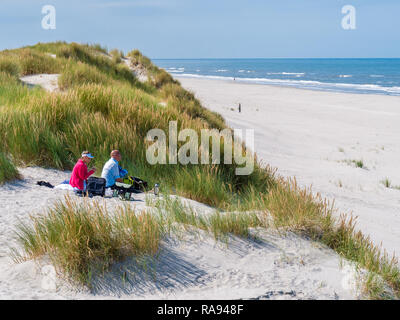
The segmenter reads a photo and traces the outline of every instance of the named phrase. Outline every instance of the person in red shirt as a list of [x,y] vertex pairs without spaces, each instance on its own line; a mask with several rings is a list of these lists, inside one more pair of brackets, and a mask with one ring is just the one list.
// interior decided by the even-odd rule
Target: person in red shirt
[[82,156],[75,165],[72,172],[71,178],[69,184],[75,189],[77,189],[83,191],[86,189],[86,181],[90,175],[91,176],[97,170],[93,166],[89,172],[87,166],[91,161],[94,157],[87,151],[82,152]]

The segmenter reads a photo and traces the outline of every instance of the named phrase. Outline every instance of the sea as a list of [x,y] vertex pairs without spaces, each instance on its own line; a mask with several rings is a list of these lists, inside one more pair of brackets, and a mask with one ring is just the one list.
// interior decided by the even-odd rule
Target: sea
[[393,59],[153,59],[154,63],[173,75],[185,77],[230,80],[234,80],[239,82],[283,86],[327,91],[400,96],[400,58]]

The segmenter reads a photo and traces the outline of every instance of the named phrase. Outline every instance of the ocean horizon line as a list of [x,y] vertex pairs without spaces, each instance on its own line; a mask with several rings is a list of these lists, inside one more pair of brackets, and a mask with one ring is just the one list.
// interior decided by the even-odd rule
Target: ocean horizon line
[[380,94],[400,96],[400,58],[336,58],[322,59],[318,58],[302,59],[285,58],[277,59],[262,58],[258,59],[246,59],[167,59],[153,60],[157,65],[171,74],[190,77],[241,81],[239,82],[277,85],[329,91]]

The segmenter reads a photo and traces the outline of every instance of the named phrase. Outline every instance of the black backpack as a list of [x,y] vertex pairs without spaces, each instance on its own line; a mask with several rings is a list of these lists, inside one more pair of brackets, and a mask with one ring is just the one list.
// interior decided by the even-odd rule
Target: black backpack
[[131,184],[133,189],[136,190],[133,192],[137,193],[140,192],[144,192],[148,189],[148,185],[147,182],[137,177],[135,177],[129,176],[129,177],[124,179],[124,180],[128,179],[129,180],[129,184]]
[[133,184],[135,189],[145,192],[148,188],[148,183],[145,181],[139,178],[135,177],[133,177],[134,184]]
[[106,184],[106,179],[97,177],[89,177],[87,181],[87,186],[86,190],[89,197],[98,196],[102,196],[103,198],[105,194]]

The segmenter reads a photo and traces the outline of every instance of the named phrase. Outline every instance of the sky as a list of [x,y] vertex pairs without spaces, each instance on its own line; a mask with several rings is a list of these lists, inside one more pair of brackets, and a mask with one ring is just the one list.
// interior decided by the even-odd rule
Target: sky
[[[161,58],[370,58],[379,57],[383,58],[400,57],[400,0],[227,0],[73,0],[0,0],[0,49],[15,48],[36,43],[60,40],[69,42],[100,43],[109,49],[118,48],[126,52],[136,48],[152,59]],[[56,29],[46,30],[42,28],[42,9],[43,5],[53,5],[56,10]],[[344,16],[341,9],[346,5],[352,5],[356,10],[356,30],[344,30],[341,23]]]

